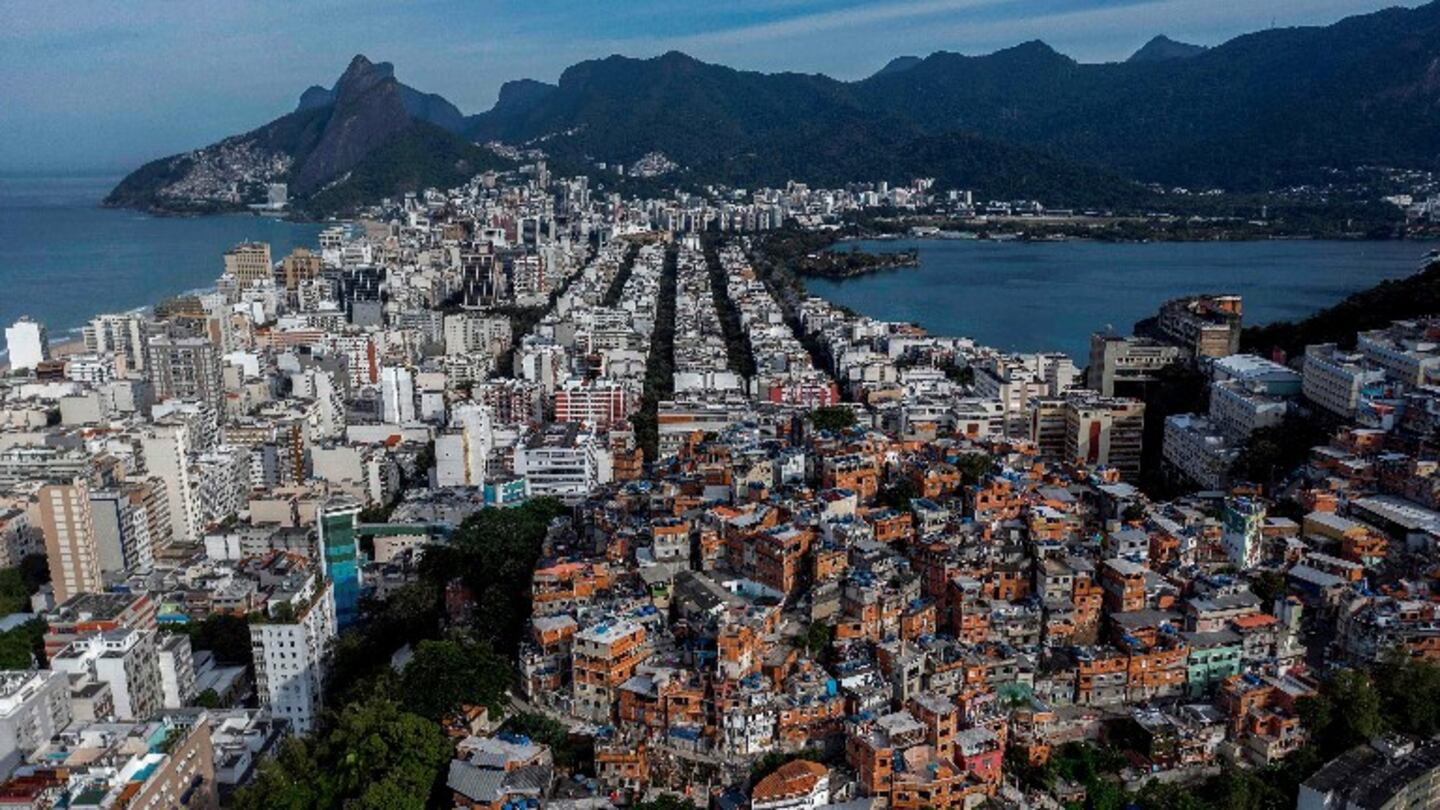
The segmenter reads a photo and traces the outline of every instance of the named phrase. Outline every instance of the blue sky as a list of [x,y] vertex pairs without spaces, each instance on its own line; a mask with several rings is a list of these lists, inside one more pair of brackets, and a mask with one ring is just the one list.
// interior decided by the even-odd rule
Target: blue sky
[[0,172],[123,171],[149,159],[196,147],[261,124],[292,109],[300,91],[312,84],[330,85],[354,53],[395,63],[398,77],[415,88],[443,94],[468,114],[490,107],[501,82],[527,77],[553,82],[570,63],[616,53],[644,58],[676,48],[708,61],[756,70],[818,72],[849,80],[870,74],[895,55],[947,50],[981,54],[1037,37],[1081,61],[1121,60],[1156,33],[1208,45],[1269,25],[1315,25],[1394,4],[1371,0],[763,0],[533,0],[529,2],[358,0],[354,2],[255,0],[228,2],[151,0],[51,2],[0,0]]

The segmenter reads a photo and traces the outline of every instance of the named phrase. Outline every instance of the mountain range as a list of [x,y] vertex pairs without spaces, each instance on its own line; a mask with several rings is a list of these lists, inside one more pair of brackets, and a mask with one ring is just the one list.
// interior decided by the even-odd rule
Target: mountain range
[[401,85],[390,66],[357,56],[333,87],[306,89],[295,111],[257,130],[193,152],[155,161],[121,181],[109,203],[165,208],[204,203],[215,186],[282,180],[311,211],[332,211],[378,196],[447,182],[506,161],[476,144],[494,141],[542,149],[562,166],[633,162],[654,151],[683,166],[677,180],[743,185],[801,180],[823,184],[932,176],[945,187],[969,187],[988,197],[1036,197],[1050,204],[1122,206],[1144,204],[1147,183],[1259,192],[1315,180],[1331,169],[1370,165],[1435,168],[1440,155],[1440,6],[1440,0],[1413,9],[1395,8],[1345,19],[1329,26],[1264,30],[1206,49],[1157,36],[1126,61],[1084,65],[1035,40],[979,57],[947,52],[898,57],[868,78],[847,82],[816,74],[743,72],[673,52],[645,60],[616,56],[573,64],[554,85],[526,79],[504,84],[493,109],[467,117],[445,99]]

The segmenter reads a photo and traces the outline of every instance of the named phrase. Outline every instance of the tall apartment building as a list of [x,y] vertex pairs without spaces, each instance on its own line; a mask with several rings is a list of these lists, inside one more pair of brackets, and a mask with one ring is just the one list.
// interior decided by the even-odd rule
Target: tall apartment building
[[28,370],[49,359],[48,333],[44,325],[27,317],[22,317],[5,331],[9,365],[13,370]]
[[1030,404],[1030,439],[1036,446],[1040,457],[1044,459],[1057,460],[1065,457],[1066,450],[1067,408],[1067,399],[1063,397],[1043,397],[1032,400]]
[[536,495],[547,495],[578,500],[600,485],[613,481],[613,458],[605,442],[592,433],[582,433],[577,423],[555,423],[534,434],[515,450],[514,473],[528,479],[531,492]]
[[[170,530],[166,513],[162,486],[156,481],[128,482],[115,489],[91,491],[90,503],[102,573],[116,573],[135,568],[147,569],[153,564],[155,552],[169,546]],[[155,535],[157,528],[160,532],[159,543]]]
[[323,690],[329,655],[336,632],[336,621],[333,583],[317,575],[310,575],[288,602],[272,600],[266,619],[251,624],[250,631],[255,663],[256,685],[262,707],[270,710],[274,716],[288,720],[297,735],[308,734],[313,728],[322,706]]
[[276,275],[276,283],[292,294],[298,292],[302,282],[321,277],[324,269],[322,257],[302,247],[298,247],[283,259]]
[[381,369],[380,382],[382,405],[382,421],[388,424],[404,425],[412,423],[416,420],[414,379],[410,370],[402,367],[386,366]]
[[987,359],[975,369],[975,392],[979,397],[997,400],[1003,405],[1006,436],[1024,436],[1029,430],[1029,404],[1034,398],[1060,396],[1074,385],[1079,375],[1078,371],[1067,355],[1037,354],[996,356]]
[[91,508],[89,486],[83,479],[77,478],[68,484],[47,484],[39,490],[39,510],[52,584],[57,602],[63,602],[77,594],[103,591],[101,562]]
[[1094,395],[1073,395],[1066,400],[1066,458],[1083,464],[1107,466],[1117,470],[1127,479],[1133,480],[1139,476],[1141,465],[1145,405],[1138,400]]
[[1224,549],[1231,564],[1243,571],[1252,568],[1260,563],[1264,555],[1264,543],[1263,530],[1266,519],[1266,510],[1263,502],[1249,498],[1228,498],[1225,503],[1222,519],[1224,530],[1222,541]]
[[1237,295],[1201,295],[1170,300],[1162,305],[1155,322],[1155,329],[1161,338],[1180,347],[1189,355],[1196,358],[1219,358],[1238,352],[1243,313],[1242,298]]
[[44,638],[44,651],[47,658],[52,658],[70,643],[97,633],[122,628],[134,629],[144,631],[156,629],[158,608],[147,593],[110,592],[80,594],[60,604],[44,616],[47,626]]
[[1235,441],[1243,441],[1256,430],[1281,425],[1290,406],[1286,399],[1254,391],[1235,381],[1227,380],[1210,384],[1209,418],[1224,435]]
[[473,312],[463,312],[444,316],[443,332],[446,353],[458,355],[476,353],[491,357],[498,357],[510,346],[512,339],[512,329],[508,318]]
[[1384,370],[1368,364],[1362,354],[1340,351],[1334,343],[1307,346],[1302,369],[1302,391],[1305,398],[1316,405],[1335,414],[1348,418],[1353,417],[1360,404],[1363,391],[1383,385],[1385,378]]
[[1299,373],[1282,364],[1251,354],[1238,354],[1214,360],[1210,365],[1212,380],[1217,383],[1224,382],[1233,382],[1247,389],[1273,396],[1295,396],[1301,393],[1302,378]]
[[1184,360],[1184,354],[1179,346],[1143,337],[1123,337],[1097,332],[1090,337],[1090,357],[1086,380],[1087,387],[1106,396],[1135,395],[1143,391],[1143,386],[1157,381],[1162,371]]
[[172,542],[191,543],[198,541],[203,511],[197,500],[198,488],[191,485],[189,434],[183,425],[162,425],[146,432],[141,436],[141,449],[147,475],[163,482],[170,525]]
[[145,722],[121,723],[80,718],[35,753],[36,775],[12,779],[0,786],[11,807],[124,808],[131,810],[204,810],[219,806],[210,732],[213,722],[202,709],[165,714]]
[[1164,458],[1171,468],[1205,489],[1221,489],[1228,483],[1229,470],[1239,454],[1239,448],[1229,440],[1212,420],[1195,414],[1174,414],[1165,419],[1162,450]]
[[630,414],[639,409],[638,397],[632,395],[622,383],[610,382],[569,380],[554,396],[554,419],[558,422],[580,422],[591,426],[604,427],[625,423]]
[[217,414],[222,410],[224,389],[220,353],[214,344],[203,338],[178,338],[162,336],[150,338],[147,348],[147,370],[157,401],[169,399],[195,400],[211,405]]
[[100,315],[92,319],[82,330],[87,353],[102,355],[123,355],[127,368],[131,370],[142,371],[146,368],[149,320],[140,314],[123,313]]
[[189,636],[182,633],[171,633],[161,637],[157,649],[158,664],[160,672],[162,705],[166,708],[176,709],[191,705],[197,693],[196,678],[192,647]]
[[435,442],[436,466],[436,485],[443,487],[481,487],[485,484],[487,462],[492,446],[492,427],[490,407],[474,403],[462,403],[455,407],[451,416],[452,429],[437,436]]
[[254,282],[272,280],[273,276],[270,247],[268,243],[248,242],[234,246],[224,254],[224,272],[235,278],[241,287],[248,287]]
[[338,629],[345,629],[358,617],[361,580],[356,528],[361,505],[356,500],[347,498],[333,501],[322,509],[317,522],[325,576],[333,582],[336,624]]

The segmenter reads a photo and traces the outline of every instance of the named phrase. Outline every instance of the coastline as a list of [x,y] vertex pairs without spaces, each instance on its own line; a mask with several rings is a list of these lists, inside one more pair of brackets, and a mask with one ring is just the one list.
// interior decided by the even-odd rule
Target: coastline
[[25,314],[46,325],[55,345],[64,345],[79,337],[79,330],[98,314],[148,310],[164,298],[213,287],[223,268],[222,252],[243,241],[268,242],[277,261],[296,247],[316,248],[316,234],[327,225],[268,216],[250,211],[219,214],[162,215],[135,208],[101,205],[114,183],[113,175],[9,177],[0,187],[0,285],[6,292],[0,299],[0,321],[7,325]]

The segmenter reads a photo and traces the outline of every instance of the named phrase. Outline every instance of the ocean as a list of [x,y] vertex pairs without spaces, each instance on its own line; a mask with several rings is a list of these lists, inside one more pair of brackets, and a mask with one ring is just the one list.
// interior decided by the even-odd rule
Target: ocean
[[840,251],[851,245],[874,252],[918,248],[920,267],[894,270],[846,280],[804,279],[810,293],[881,320],[914,322],[936,334],[967,337],[1007,351],[1065,351],[1082,367],[1088,360],[1088,336],[1107,327],[1128,335],[1134,322],[1154,314],[1163,300],[1194,293],[1237,293],[1243,296],[1246,325],[1301,318],[1382,281],[1414,274],[1432,243],[1295,240],[1184,243],[1004,242],[929,239],[842,243]]
[[0,177],[0,326],[7,326],[24,314],[47,325],[52,342],[63,341],[96,314],[126,311],[152,305],[167,297],[190,290],[210,287],[222,271],[222,253],[234,244],[248,240],[269,242],[277,260],[299,245],[313,247],[322,224],[289,222],[245,214],[202,217],[158,217],[134,211],[101,208],[98,203],[120,178],[116,177]]
[[[1255,324],[1303,317],[1381,281],[1413,274],[1431,244],[1396,242],[1273,241],[1123,244],[1079,241],[1047,243],[926,240],[846,243],[870,250],[919,249],[921,265],[842,281],[806,279],[810,292],[877,318],[915,322],[935,333],[966,336],[1011,351],[1062,350],[1084,365],[1091,332],[1109,327],[1123,333],[1170,297],[1199,292],[1233,292],[1245,296],[1245,322]],[[165,217],[98,207],[118,177],[0,178],[0,327],[26,314],[48,325],[53,342],[64,339],[96,314],[147,307],[170,295],[211,286],[222,269],[222,252],[246,239],[269,242],[277,259],[298,246],[313,246],[321,225],[254,216]]]

